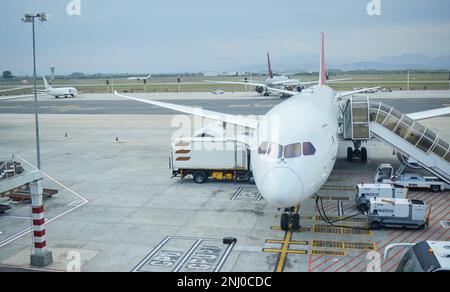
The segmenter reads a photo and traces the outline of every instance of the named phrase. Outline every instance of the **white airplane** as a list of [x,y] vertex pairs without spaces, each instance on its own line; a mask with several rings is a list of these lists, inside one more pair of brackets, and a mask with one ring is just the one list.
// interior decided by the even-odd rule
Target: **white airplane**
[[149,75],[147,76],[138,76],[128,77],[127,80],[132,80],[143,81],[151,78],[153,76]]
[[[140,98],[129,97],[115,92],[118,96],[185,113],[244,127],[253,131],[251,136],[239,137],[235,139],[249,145],[251,149],[251,166],[256,185],[263,198],[270,204],[278,208],[287,208],[281,217],[281,228],[287,231],[291,223],[294,228],[298,228],[300,217],[294,208],[313,195],[325,184],[335,165],[339,143],[339,132],[340,102],[341,98],[369,90],[367,88],[336,94],[327,84],[325,69],[324,36],[322,32],[322,49],[320,61],[320,70],[319,83],[299,93],[294,93],[284,90],[277,90],[294,96],[275,106],[261,118],[239,116]],[[450,107],[439,110],[415,113],[420,119],[445,114],[450,114]],[[409,114],[410,118],[415,115]]]
[[[281,95],[281,97],[288,97],[294,95],[294,91],[300,92],[305,89],[307,85],[317,84],[317,81],[309,82],[302,82],[296,79],[292,79],[289,77],[283,75],[279,76],[274,76],[271,66],[270,56],[267,52],[268,69],[269,77],[264,83],[259,83],[244,81],[245,82],[212,81],[207,81],[210,82],[224,84],[250,85],[255,86],[255,91],[266,96],[270,95],[271,91],[279,92]],[[326,82],[332,82],[348,80],[352,78],[347,78],[343,79],[339,79],[329,80]],[[282,91],[284,90],[288,90],[288,92]]]
[[288,77],[283,75],[279,76],[274,76],[271,66],[270,57],[269,53],[267,53],[268,71],[269,76],[267,80],[263,83],[243,81],[244,82],[224,81],[213,81],[205,80],[208,82],[223,84],[248,85],[254,86],[256,92],[266,96],[270,95],[271,92],[270,89],[281,89],[296,90],[300,91],[306,87],[303,86],[310,83],[305,83],[301,84],[299,80],[295,79],[291,79]]
[[223,90],[217,89],[210,92],[213,94],[220,95],[221,95],[225,93]]
[[44,90],[38,90],[39,95],[40,94],[44,94],[54,96],[55,98],[62,97],[66,98],[70,96],[75,97],[76,96],[78,92],[76,88],[72,87],[64,87],[54,88],[49,85],[45,77],[43,77],[44,84],[45,88]]

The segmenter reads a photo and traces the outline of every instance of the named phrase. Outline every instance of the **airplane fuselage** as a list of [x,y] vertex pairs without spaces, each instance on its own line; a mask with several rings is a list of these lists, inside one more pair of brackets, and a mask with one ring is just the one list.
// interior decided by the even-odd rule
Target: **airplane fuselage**
[[60,88],[53,88],[45,90],[44,93],[45,93],[52,96],[59,97],[67,97],[71,96],[73,97],[77,95],[77,89],[73,87],[62,87]]
[[316,193],[327,180],[335,164],[338,148],[338,107],[335,100],[335,93],[330,87],[318,85],[303,91],[271,109],[260,121],[253,137],[252,146],[252,170],[258,189],[266,201],[275,207],[286,208],[296,206]]
[[270,88],[279,89],[286,89],[293,90],[300,84],[298,80],[294,79],[290,79],[289,77],[283,76],[276,76],[272,78],[268,78],[265,82],[265,90],[262,89],[264,88],[256,88],[256,92],[266,95],[268,95],[270,91]]

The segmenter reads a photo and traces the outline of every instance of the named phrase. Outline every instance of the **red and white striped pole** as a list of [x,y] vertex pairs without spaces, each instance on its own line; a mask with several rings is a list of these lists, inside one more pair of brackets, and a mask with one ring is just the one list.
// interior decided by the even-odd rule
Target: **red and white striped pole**
[[32,219],[33,225],[33,235],[34,251],[31,256],[31,265],[37,267],[44,267],[50,264],[53,260],[52,256],[52,252],[46,248],[45,217],[42,192],[43,194],[42,180],[35,180],[28,185],[30,186],[31,200]]

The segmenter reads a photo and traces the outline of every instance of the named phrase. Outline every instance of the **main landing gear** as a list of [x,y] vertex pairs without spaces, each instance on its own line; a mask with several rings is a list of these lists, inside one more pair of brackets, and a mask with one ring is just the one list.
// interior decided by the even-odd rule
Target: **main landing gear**
[[299,207],[296,208],[292,207],[292,208],[285,209],[285,212],[281,214],[280,225],[280,226],[283,231],[294,230],[299,230],[301,226],[300,225],[300,216],[298,213]]
[[351,162],[354,160],[358,160],[362,163],[366,163],[367,161],[367,150],[365,147],[361,147],[361,141],[354,141],[354,148],[350,147],[347,148],[347,161]]

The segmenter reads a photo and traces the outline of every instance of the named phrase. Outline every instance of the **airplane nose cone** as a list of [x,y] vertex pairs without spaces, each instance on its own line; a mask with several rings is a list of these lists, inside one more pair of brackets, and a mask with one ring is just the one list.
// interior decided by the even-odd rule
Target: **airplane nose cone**
[[260,191],[265,200],[270,204],[276,207],[285,208],[293,207],[299,204],[301,201],[303,190],[303,184],[298,175],[289,168],[282,167],[278,167],[269,171],[264,177],[262,187]]

